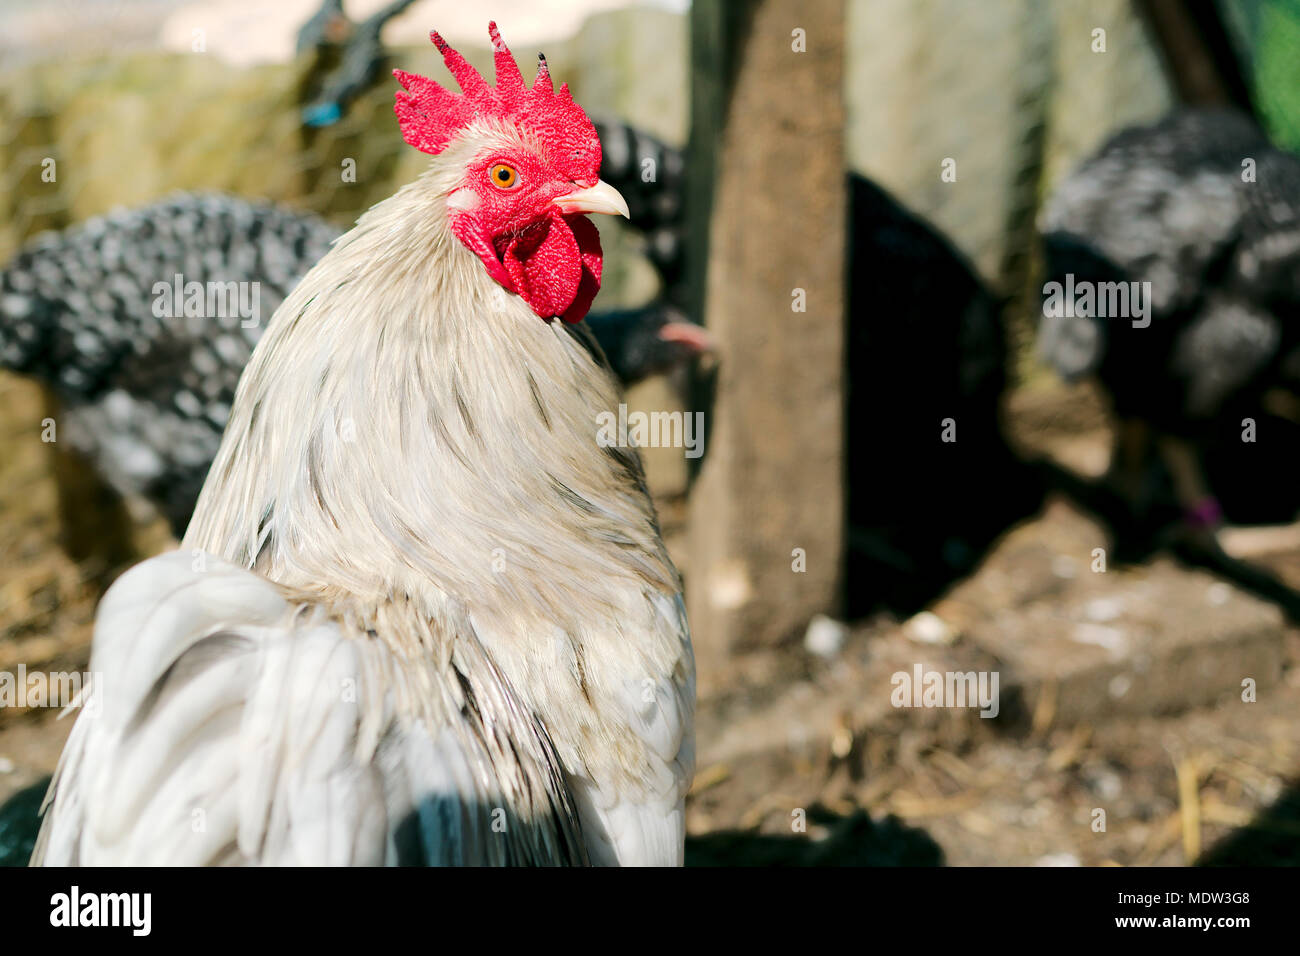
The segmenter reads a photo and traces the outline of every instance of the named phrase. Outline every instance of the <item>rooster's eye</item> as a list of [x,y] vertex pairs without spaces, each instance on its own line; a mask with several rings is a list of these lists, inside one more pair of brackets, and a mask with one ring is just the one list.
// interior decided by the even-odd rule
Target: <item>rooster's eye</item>
[[518,175],[515,169],[505,164],[497,164],[492,167],[489,173],[492,183],[499,188],[508,189],[515,185],[518,180]]

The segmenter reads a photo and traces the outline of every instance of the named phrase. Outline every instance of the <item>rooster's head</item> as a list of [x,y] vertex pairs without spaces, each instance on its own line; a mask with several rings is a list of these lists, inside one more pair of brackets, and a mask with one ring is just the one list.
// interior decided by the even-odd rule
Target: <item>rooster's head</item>
[[433,155],[453,150],[464,160],[464,176],[446,197],[448,217],[453,234],[482,260],[493,280],[522,297],[538,316],[576,322],[584,317],[599,286],[602,259],[598,233],[583,213],[627,213],[627,205],[616,190],[599,179],[602,150],[595,128],[580,106],[573,101],[566,84],[555,91],[543,56],[533,86],[529,88],[493,22],[488,29],[494,49],[496,85],[492,86],[435,32],[430,36],[463,92],[456,94],[427,78],[397,70],[395,74],[404,89],[398,92],[395,108],[406,143]]

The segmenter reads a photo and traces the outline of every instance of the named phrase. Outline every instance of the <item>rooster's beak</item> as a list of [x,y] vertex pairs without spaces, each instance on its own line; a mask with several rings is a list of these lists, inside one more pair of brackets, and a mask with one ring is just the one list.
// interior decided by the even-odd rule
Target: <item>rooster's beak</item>
[[593,213],[616,214],[630,219],[628,207],[625,200],[617,190],[602,180],[598,180],[596,185],[557,197],[552,202],[563,213]]

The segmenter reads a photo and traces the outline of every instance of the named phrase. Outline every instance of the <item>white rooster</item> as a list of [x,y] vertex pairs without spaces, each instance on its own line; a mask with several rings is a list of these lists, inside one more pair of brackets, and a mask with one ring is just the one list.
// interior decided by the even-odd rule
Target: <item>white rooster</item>
[[231,418],[181,551],[139,564],[113,585],[98,611],[92,654],[93,690],[72,732],[51,789],[34,863],[73,864],[681,863],[684,843],[683,802],[693,764],[694,666],[678,576],[664,549],[634,450],[597,445],[597,415],[618,405],[616,382],[570,326],[584,315],[599,285],[602,252],[586,213],[627,211],[619,193],[597,179],[602,150],[593,126],[564,86],[554,91],[544,58],[530,90],[492,23],[497,86],[490,85],[435,33],[432,37],[463,93],[400,71],[397,113],[406,142],[434,156],[427,173],[361,217],[278,309],[241,380]]

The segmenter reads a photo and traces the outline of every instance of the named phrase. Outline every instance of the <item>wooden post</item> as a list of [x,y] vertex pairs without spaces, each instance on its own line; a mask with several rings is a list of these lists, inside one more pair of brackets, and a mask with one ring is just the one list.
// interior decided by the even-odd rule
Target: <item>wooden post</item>
[[[843,364],[846,200],[843,137],[843,58],[844,8],[842,0],[746,0],[732,3],[698,0],[693,6],[693,110],[691,157],[693,173],[713,180],[708,217],[697,216],[692,257],[708,248],[703,315],[718,341],[721,361],[706,429],[706,454],[691,496],[687,597],[703,683],[707,685],[732,653],[774,644],[798,635],[815,612],[836,612],[840,602],[843,530]],[[693,190],[693,216],[701,203]]]

